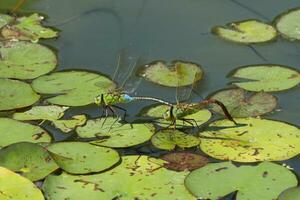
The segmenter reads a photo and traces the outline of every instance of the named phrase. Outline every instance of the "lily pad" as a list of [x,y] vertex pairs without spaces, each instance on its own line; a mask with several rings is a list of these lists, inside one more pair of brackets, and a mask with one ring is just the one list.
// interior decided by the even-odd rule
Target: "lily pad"
[[88,120],[85,126],[76,128],[79,137],[86,138],[93,138],[95,137],[99,139],[91,142],[91,143],[96,145],[112,147],[118,148],[119,147],[128,147],[143,143],[149,140],[152,136],[154,132],[154,127],[150,124],[125,124],[118,122],[118,119],[109,116],[106,120],[103,118],[99,118],[91,120]]
[[1,57],[0,62],[0,77],[3,78],[28,79],[33,79],[47,73],[51,71],[56,67],[57,63],[57,58],[54,52],[48,48],[39,44],[32,43],[28,42],[8,42],[6,43],[0,43],[0,53]]
[[[260,199],[267,200],[276,199],[280,193],[286,189],[297,185],[297,179],[293,173],[286,168],[280,165],[269,162],[264,162],[256,166],[243,166],[237,167],[229,162],[219,163],[209,164],[202,168],[192,171],[187,177],[185,181],[186,186],[192,194],[200,199],[219,199],[228,194],[237,191],[236,200],[256,200]],[[227,180],[225,181],[219,181],[221,180]]]
[[290,188],[281,193],[278,199],[279,200],[300,200],[300,188],[298,187],[292,187],[294,188]]
[[0,199],[3,200],[10,200],[14,199],[19,200],[44,200],[43,194],[42,193],[32,182],[25,178],[3,167],[0,167],[0,178],[1,176],[0,183]]
[[272,120],[255,118],[238,118],[236,120],[239,125],[234,125],[230,120],[219,120],[210,124],[207,131],[200,133],[201,135],[209,137],[209,139],[201,138],[200,149],[212,157],[222,160],[231,160],[241,162],[249,162],[266,161],[264,160],[272,161],[285,160],[293,157],[300,153],[300,129],[292,125],[282,122]]
[[46,147],[51,152],[52,156],[56,162],[61,168],[70,173],[77,174],[83,174],[102,171],[109,168],[118,162],[120,158],[118,154],[115,150],[109,148],[92,145],[88,143],[80,142],[61,142],[59,143],[54,143]]
[[229,23],[225,27],[219,26],[212,28],[212,32],[223,39],[230,41],[239,43],[248,44],[267,42],[273,40],[277,37],[277,32],[275,28],[274,28],[270,25],[254,19],[249,19],[251,20],[247,20]]
[[[179,128],[185,127],[200,126],[200,125],[205,123],[206,122],[210,119],[212,115],[210,111],[206,109],[199,109],[199,110],[192,114],[188,114],[182,118],[191,119],[193,119],[193,125],[189,123],[183,121],[179,119],[176,120],[176,127]],[[155,118],[159,118],[154,122],[157,124],[162,127],[166,127],[170,125],[171,121],[170,121],[163,119],[164,114],[167,112],[169,112],[170,107],[166,105],[160,105],[152,107],[151,107],[144,111],[142,115],[151,117]],[[196,122],[197,124],[194,123]]]
[[122,163],[116,167],[110,170],[100,174],[75,176],[64,173],[60,175],[51,175],[47,177],[44,183],[43,188],[46,198],[58,200],[67,199],[82,199],[97,200],[101,199],[106,200],[110,199],[129,200],[137,199],[158,200],[164,200],[168,199],[177,200],[196,200],[185,188],[183,183],[187,172],[175,172],[161,167],[161,165],[151,162],[147,156],[126,156],[122,158]]
[[32,82],[32,86],[35,91],[39,93],[57,95],[54,97],[48,98],[47,101],[54,104],[70,106],[82,106],[94,103],[94,98],[100,94],[105,93],[114,88],[115,84],[111,80],[104,76],[94,73],[85,71],[81,71],[72,71],[56,72],[49,75],[45,75],[40,77],[36,79]]
[[29,84],[20,81],[7,79],[1,79],[0,77],[0,110],[8,110],[20,108],[29,106],[33,104],[39,100],[40,96],[33,91]]
[[57,37],[57,31],[55,31],[50,28],[43,27],[40,22],[45,18],[36,13],[32,14],[33,15],[17,18],[13,25],[4,27],[2,30],[2,36],[7,39],[25,40],[29,40],[35,42],[42,38],[52,38]]
[[165,154],[165,155],[160,158],[164,160],[165,160],[169,163],[165,163],[164,166],[165,168],[176,171],[182,171],[187,170],[191,171],[204,166],[209,162],[208,158],[205,157],[198,154],[191,153],[187,152],[177,152],[173,153]]
[[246,90],[260,92],[258,91],[271,92],[285,90],[289,89],[296,86],[300,83],[300,74],[297,70],[292,68],[279,65],[254,65],[242,67],[232,72],[232,77],[237,78],[248,79],[248,81],[238,82],[232,83],[235,85]]
[[147,65],[141,74],[144,77],[148,80],[158,84],[161,85],[171,87],[178,87],[190,85],[202,79],[203,75],[203,72],[199,65],[193,63],[180,61],[173,61],[171,65],[167,65],[165,62],[159,61]]
[[20,143],[16,143],[8,146],[0,150],[0,165],[7,168],[11,170],[19,173],[32,181],[36,181],[42,179],[52,172],[59,168],[51,157],[47,150],[41,146],[37,144],[25,142]]
[[52,122],[55,126],[57,128],[66,133],[71,131],[75,129],[76,127],[81,126],[84,124],[85,124],[86,120],[87,120],[85,115],[76,115],[71,118],[73,119],[59,120],[53,120]]
[[[241,89],[228,89],[226,90],[222,90],[214,94],[210,98],[222,101],[228,110],[232,117],[253,117],[262,115],[268,113],[272,111],[276,108],[277,104],[277,99],[273,95],[263,92],[255,93],[250,96],[246,92],[245,90]],[[223,111],[217,106],[213,106],[212,108],[214,111],[224,115]]]
[[2,14],[0,14],[0,28],[1,28],[6,25],[10,23],[14,18],[8,15]]
[[181,148],[187,148],[199,145],[200,139],[192,135],[187,134],[178,130],[174,130],[169,129],[171,130],[163,130],[156,133],[151,139],[152,144],[156,147],[160,149],[169,150],[173,150],[177,146]]
[[286,38],[292,40],[300,40],[300,26],[299,22],[300,18],[300,8],[296,8],[287,11],[275,18],[275,22],[274,23],[276,28],[281,35]]
[[43,143],[43,142],[47,143],[51,142],[51,138],[49,134],[46,131],[39,127],[27,123],[19,122],[19,121],[7,118],[0,118],[0,148],[7,146],[14,143],[21,142]]

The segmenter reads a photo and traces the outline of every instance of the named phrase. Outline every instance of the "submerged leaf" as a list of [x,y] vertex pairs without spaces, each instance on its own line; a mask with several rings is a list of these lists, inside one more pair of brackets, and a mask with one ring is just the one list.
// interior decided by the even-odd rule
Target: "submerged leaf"
[[51,157],[49,153],[41,146],[37,144],[25,142],[20,143],[16,143],[8,146],[0,150],[0,165],[14,171],[19,173],[30,180],[35,181],[42,179],[52,172],[59,168]]
[[[215,99],[221,101],[225,105],[232,117],[250,117],[259,116],[265,114],[274,110],[277,104],[277,99],[273,95],[266,93],[262,92],[258,93],[255,93],[250,96],[242,89],[228,89],[219,91],[209,98]],[[214,111],[224,115],[224,112],[217,106],[213,106],[212,108]]]
[[50,152],[52,156],[56,162],[61,168],[70,173],[77,174],[83,174],[102,171],[109,168],[119,161],[119,157],[118,153],[114,150],[109,148],[92,145],[88,143],[80,142],[62,142],[58,143],[54,143],[46,147]]
[[14,200],[12,199],[19,200],[44,200],[43,194],[42,193],[37,187],[37,186],[27,179],[3,167],[0,167],[0,197],[1,200]]
[[175,149],[176,145],[177,146],[181,148],[187,148],[191,147],[196,146],[199,144],[200,140],[196,137],[192,135],[187,134],[178,130],[174,130],[169,129],[171,130],[163,130],[156,133],[151,139],[152,144],[156,147],[160,149],[171,150]]
[[282,192],[278,198],[278,200],[299,200],[300,198],[300,187],[292,187],[294,188],[290,188]]
[[43,187],[46,199],[81,199],[98,200],[102,199],[105,200],[113,199],[126,200],[140,199],[155,200],[164,200],[168,199],[181,200],[196,200],[185,188],[183,184],[187,172],[175,172],[161,167],[157,162],[152,162],[148,156],[126,156],[122,158],[122,163],[116,167],[110,170],[100,174],[75,176],[64,173],[60,175],[51,175],[46,178]]
[[0,43],[0,53],[1,57],[0,62],[0,77],[3,78],[28,79],[33,79],[38,77],[51,71],[56,67],[57,63],[57,58],[53,51],[46,47],[39,44],[32,43],[28,42],[8,42],[6,43]]
[[285,160],[293,157],[300,153],[300,129],[296,127],[283,122],[271,120],[255,118],[238,118],[240,119],[235,119],[238,125],[234,125],[230,120],[219,120],[210,124],[207,131],[200,133],[203,136],[210,137],[208,138],[201,138],[200,148],[205,153],[215,158],[222,160],[231,160],[241,162],[254,162],[267,160],[272,161]]
[[109,116],[106,120],[103,118],[99,118],[91,120],[88,120],[85,126],[76,128],[79,137],[86,138],[92,138],[96,137],[98,139],[90,143],[102,146],[115,147],[117,148],[122,147],[128,147],[143,143],[147,141],[152,137],[154,130],[153,125],[149,124],[126,124],[118,122],[118,119]]
[[203,72],[199,65],[193,63],[187,62],[177,61],[173,61],[171,65],[168,66],[165,62],[158,61],[148,65],[147,64],[141,75],[150,81],[151,81],[160,85],[171,87],[178,87],[190,85],[197,81],[201,80],[203,76]]
[[95,97],[102,93],[106,93],[109,90],[114,88],[115,84],[111,80],[104,76],[98,74],[85,71],[66,71],[62,72],[57,72],[47,75],[42,76],[36,79],[32,82],[32,86],[35,91],[39,93],[48,94],[53,94],[57,96],[49,98],[48,97],[47,101],[54,104],[70,106],[81,106],[90,104],[94,102]]
[[300,83],[300,73],[295,69],[279,65],[254,65],[242,67],[236,70],[232,73],[232,77],[237,78],[248,79],[249,81],[238,82],[232,83],[235,85],[246,90],[259,92],[260,91],[269,92],[285,90],[289,89],[296,86]]
[[267,42],[275,39],[277,35],[277,33],[275,29],[270,25],[257,20],[249,19],[251,20],[249,20],[234,22],[228,24],[224,27],[220,26],[217,26],[212,29],[212,32],[218,36],[226,40],[232,41],[234,42],[247,44],[256,43]]
[[31,14],[33,15],[17,18],[14,25],[8,26],[7,26],[2,29],[2,36],[7,39],[28,40],[35,42],[42,38],[50,38],[57,37],[57,31],[55,31],[50,28],[42,27],[41,22],[44,18],[44,17],[37,14],[37,13]]
[[229,162],[225,162],[221,163],[217,163],[209,164],[202,168],[193,171],[186,177],[185,184],[189,191],[195,196],[202,199],[220,199],[230,193],[237,191],[236,200],[256,200],[260,199],[267,200],[276,199],[280,193],[286,189],[297,185],[297,179],[293,173],[283,166],[268,162],[264,162],[256,166],[243,166],[237,167]]

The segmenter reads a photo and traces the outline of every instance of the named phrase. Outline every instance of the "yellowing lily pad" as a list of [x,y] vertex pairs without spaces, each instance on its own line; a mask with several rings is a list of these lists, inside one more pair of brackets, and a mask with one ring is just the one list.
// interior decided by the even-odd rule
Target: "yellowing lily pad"
[[3,78],[28,79],[33,79],[47,73],[51,71],[56,67],[57,63],[57,58],[53,51],[46,47],[39,44],[32,43],[28,42],[8,42],[6,43],[0,43],[0,52],[1,56],[0,63],[0,77]]
[[[219,91],[211,96],[210,98],[222,101],[228,110],[232,117],[250,117],[259,116],[268,113],[272,111],[276,108],[277,103],[277,99],[273,95],[263,92],[255,93],[251,95],[247,94],[245,90],[241,89],[228,89]],[[212,108],[214,111],[224,115],[223,111],[217,106],[213,106]]]
[[278,198],[278,200],[299,200],[300,198],[300,187],[292,187],[294,188],[290,188],[282,192]]
[[146,66],[141,75],[150,81],[156,83],[160,85],[171,87],[178,87],[190,85],[197,81],[201,80],[203,76],[203,72],[199,65],[193,63],[180,61],[173,61],[171,65],[167,65],[165,62],[159,61],[150,64]]
[[35,91],[39,93],[57,95],[54,97],[48,98],[47,101],[54,104],[70,106],[81,106],[90,104],[94,102],[94,98],[100,94],[105,93],[114,88],[115,84],[111,80],[104,76],[94,73],[85,71],[81,71],[71,71],[57,72],[47,75],[42,76],[36,79],[32,82],[32,86]]
[[51,138],[49,134],[46,131],[39,127],[27,123],[19,122],[19,121],[7,118],[0,118],[0,148],[7,146],[14,143],[21,142],[43,143],[47,143],[51,142]]
[[33,104],[39,100],[40,96],[33,91],[29,84],[20,81],[7,79],[1,79],[0,77],[0,110],[8,110],[20,108],[29,106]]
[[37,144],[25,142],[21,143],[16,143],[8,146],[0,150],[0,165],[16,172],[33,181],[36,181],[42,179],[52,172],[59,168],[51,157],[47,150],[41,146]]
[[51,153],[53,158],[60,167],[66,171],[70,173],[77,174],[83,174],[102,171],[109,168],[118,162],[120,158],[118,154],[115,150],[109,148],[92,145],[88,143],[80,142],[62,142],[58,143],[54,143],[46,147]]
[[300,129],[287,123],[271,120],[255,118],[240,118],[235,121],[240,125],[234,125],[230,120],[219,120],[210,124],[207,131],[200,133],[203,136],[209,137],[209,139],[201,138],[200,149],[212,157],[222,160],[231,160],[241,162],[274,161],[285,160],[293,157],[300,153]]
[[99,139],[91,142],[93,144],[103,146],[114,147],[118,148],[119,147],[128,147],[143,143],[149,140],[152,136],[154,132],[154,127],[150,124],[125,124],[118,122],[118,119],[111,117],[106,118],[108,119],[101,118],[90,120],[88,120],[85,126],[79,127],[75,130],[77,131],[79,137],[86,138],[93,138],[95,137]]
[[279,33],[284,37],[291,40],[300,40],[300,26],[299,22],[300,18],[300,8],[296,8],[287,11],[275,18],[275,26]]
[[251,19],[249,20],[234,22],[228,24],[224,27],[220,26],[217,26],[212,29],[212,32],[223,39],[234,42],[246,44],[258,43],[267,42],[273,40],[277,37],[277,32],[275,28],[274,28],[270,25],[257,20]]
[[[179,119],[176,120],[176,127],[180,128],[185,127],[190,127],[194,126],[195,127],[205,123],[206,122],[210,119],[212,115],[210,111],[206,109],[199,109],[199,110],[192,114],[188,114],[182,118],[191,119],[193,119],[194,120],[189,122],[193,123],[193,125],[189,123],[183,121]],[[169,126],[171,122],[162,118],[166,112],[169,112],[170,107],[166,105],[159,105],[157,106],[151,107],[143,112],[143,115],[155,118],[159,118],[154,122],[156,123],[160,126],[165,127]],[[196,122],[197,124],[194,123]]]
[[176,172],[160,167],[162,166],[156,163],[163,160],[157,160],[157,162],[152,162],[148,156],[126,156],[122,158],[122,163],[116,167],[110,170],[100,174],[76,176],[63,173],[60,175],[51,175],[46,178],[43,186],[43,190],[47,199],[53,199],[57,200],[64,199],[85,199],[88,197],[89,200],[110,200],[112,199],[127,200],[141,199],[146,200],[164,200],[168,199],[177,200],[196,200],[184,187],[184,179],[188,172]]
[[13,172],[3,167],[0,167],[0,198],[2,200],[44,200],[43,194],[42,193],[32,182],[16,173]]
[[0,14],[0,28],[1,28],[11,22],[14,18],[8,15],[2,14]]
[[229,162],[225,162],[221,163],[215,163],[209,164],[199,169],[193,171],[186,177],[185,184],[188,190],[195,196],[200,199],[219,199],[233,192],[237,191],[236,200],[267,200],[276,199],[281,192],[289,188],[297,185],[297,178],[293,173],[286,168],[280,165],[269,162],[264,162],[256,166],[243,166],[237,167]]
[[17,18],[13,25],[11,25],[7,26],[2,29],[2,36],[7,39],[25,40],[29,40],[35,42],[36,42],[41,38],[50,38],[57,37],[57,31],[55,31],[50,28],[42,27],[41,22],[44,18],[44,17],[36,13],[33,14],[29,16],[27,16]]
[[255,65],[249,66],[242,67],[232,72],[232,77],[237,78],[248,79],[248,81],[238,82],[234,82],[233,84],[239,87],[249,91],[253,91],[260,92],[258,91],[271,92],[285,90],[289,89],[296,86],[300,83],[300,72],[295,69],[279,65]]
[[156,147],[160,149],[169,150],[173,150],[177,146],[181,148],[187,148],[199,145],[200,139],[192,135],[187,134],[178,130],[169,129],[171,130],[169,130],[163,130],[156,133],[151,139],[152,144]]

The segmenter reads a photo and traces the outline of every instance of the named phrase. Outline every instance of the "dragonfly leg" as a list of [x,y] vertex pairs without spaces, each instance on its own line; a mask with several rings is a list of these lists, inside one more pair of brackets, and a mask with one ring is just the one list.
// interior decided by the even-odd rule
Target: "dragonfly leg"
[[178,119],[191,125],[192,125],[192,126],[194,129],[196,124],[196,126],[199,130],[199,126],[196,120],[191,118],[180,118],[182,119]]
[[[104,121],[102,122],[101,129],[104,125],[108,117],[108,106],[106,105],[104,106],[103,114],[102,115],[104,114]],[[103,116],[101,118],[102,118]],[[105,114],[104,113],[105,113]]]
[[123,111],[124,112],[123,116],[123,120],[126,122],[125,117],[126,119],[127,114],[127,110],[119,106],[115,105],[110,105],[113,107]]

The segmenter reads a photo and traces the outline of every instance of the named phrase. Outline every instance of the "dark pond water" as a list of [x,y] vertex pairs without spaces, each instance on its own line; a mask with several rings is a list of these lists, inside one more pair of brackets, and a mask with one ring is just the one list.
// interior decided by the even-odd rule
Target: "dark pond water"
[[[300,0],[279,1],[267,0],[184,0],[93,0],[46,0],[41,1],[35,0],[28,2],[20,11],[25,12],[39,12],[48,16],[47,25],[52,25],[61,30],[59,39],[47,41],[47,44],[58,50],[59,62],[58,70],[79,68],[98,71],[111,76],[115,69],[117,57],[121,49],[125,49],[134,57],[141,56],[148,62],[156,60],[163,60],[170,61],[178,59],[200,63],[205,72],[205,78],[194,88],[201,96],[193,95],[191,101],[198,101],[216,90],[228,87],[231,80],[225,77],[230,71],[240,66],[252,64],[271,63],[285,65],[300,69],[300,43],[279,39],[275,42],[266,44],[253,46],[258,53],[249,47],[224,41],[209,33],[211,28],[215,25],[222,25],[229,22],[252,18],[259,19],[263,21],[270,22],[280,13],[288,9],[300,6]],[[299,87],[283,92],[275,93],[279,100],[280,110],[266,116],[268,118],[282,120],[296,125],[300,125]],[[175,90],[158,86],[148,82],[142,81],[136,92],[140,95],[154,96],[175,102]],[[69,114],[80,113],[86,113],[94,117],[99,116],[99,111],[93,106],[88,107],[76,108]],[[136,103],[123,106],[129,111],[130,116],[135,116],[148,103]],[[296,173],[300,175],[300,156],[285,162],[295,169]],[[9,7],[4,1],[0,1],[1,8],[5,9]],[[65,138],[57,133],[55,137],[60,140]],[[123,74],[127,72],[128,68],[122,70]],[[123,80],[116,80],[119,84]]]

